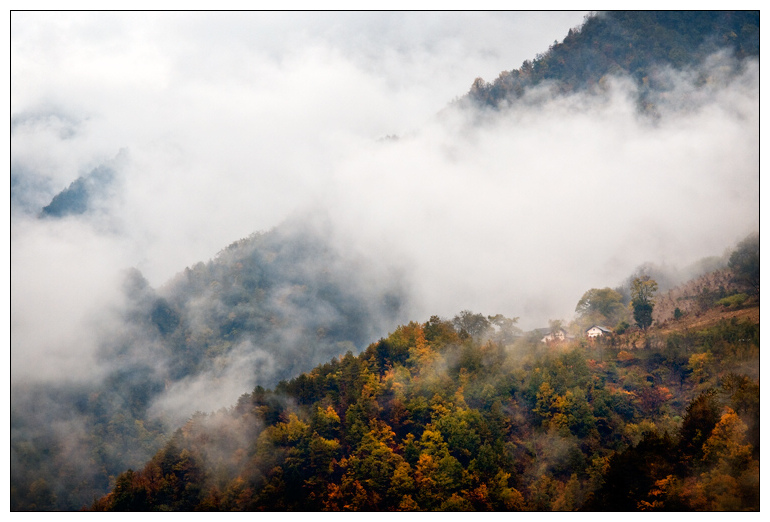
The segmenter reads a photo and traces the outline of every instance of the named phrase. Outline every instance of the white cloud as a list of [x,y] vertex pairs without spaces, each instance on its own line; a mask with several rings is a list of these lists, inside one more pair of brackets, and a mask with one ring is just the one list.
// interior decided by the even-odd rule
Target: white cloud
[[[51,111],[73,121],[63,138],[60,120],[42,119],[13,130],[12,159],[55,191],[127,148],[129,160],[119,166],[120,192],[110,203],[108,227],[86,216],[58,224],[19,217],[12,222],[13,352],[21,366],[22,354],[67,359],[62,347],[77,346],[87,355],[93,342],[79,340],[92,310],[114,296],[120,270],[137,265],[154,286],[238,238],[276,225],[294,212],[310,207],[329,207],[345,246],[411,268],[418,300],[416,315],[453,314],[462,309],[521,316],[523,325],[540,326],[548,317],[564,317],[587,288],[616,284],[642,261],[685,263],[720,251],[758,224],[758,159],[756,70],[729,86],[697,90],[682,77],[676,93],[696,104],[689,113],[663,105],[664,117],[657,127],[637,118],[632,93],[620,83],[605,102],[579,96],[521,107],[474,128],[455,115],[433,118],[451,99],[466,92],[477,75],[491,81],[500,71],[517,67],[581,22],[582,13],[299,13],[20,13],[12,15],[12,116]],[[400,141],[379,143],[376,138],[398,133]]]
[[227,406],[233,405],[243,393],[248,393],[254,386],[254,380],[263,377],[272,377],[274,361],[272,356],[247,341],[243,341],[225,356],[221,356],[211,361],[207,370],[172,383],[151,406],[149,414],[161,418],[172,426],[181,424],[197,411],[208,412]]
[[[393,260],[405,259],[414,265],[418,297],[423,300],[422,314],[452,314],[463,307],[489,313],[521,316],[524,326],[536,326],[556,317],[567,318],[585,289],[618,284],[645,260],[682,266],[705,256],[718,254],[758,225],[758,113],[749,109],[757,104],[757,82],[738,82],[712,94],[687,113],[661,106],[662,118],[656,124],[637,115],[630,85],[618,81],[605,98],[577,95],[530,106],[524,105],[491,117],[481,126],[470,126],[461,118],[439,121],[396,143],[362,146],[335,170],[340,201],[330,204],[341,227],[371,250],[390,254]],[[679,89],[693,88],[685,83]]]
[[122,264],[123,244],[118,238],[94,232],[91,225],[68,220],[13,224],[11,248],[11,372],[14,383],[30,380],[90,381],[101,376],[95,360],[100,338],[110,331],[115,319],[111,312],[120,304],[120,273],[115,269]]

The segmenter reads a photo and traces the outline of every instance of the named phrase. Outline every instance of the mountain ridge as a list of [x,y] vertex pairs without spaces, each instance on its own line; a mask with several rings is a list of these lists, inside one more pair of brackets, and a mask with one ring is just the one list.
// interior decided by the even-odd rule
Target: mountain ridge
[[[553,373],[552,394],[539,388],[545,382],[526,381],[519,366],[503,377],[494,364],[514,364],[500,348],[465,336],[444,318],[406,324],[374,344],[390,321],[403,321],[406,282],[396,272],[364,274],[360,258],[347,258],[328,243],[322,226],[313,233],[296,224],[234,242],[209,261],[192,265],[158,288],[152,288],[138,271],[131,271],[126,280],[126,304],[120,326],[100,349],[100,361],[108,366],[107,376],[98,386],[15,388],[12,421],[11,510],[74,510],[112,489],[94,508],[144,509],[148,506],[181,509],[233,507],[284,510],[294,506],[286,484],[313,493],[301,507],[316,509],[456,509],[569,509],[589,505],[588,494],[614,496],[599,484],[615,453],[627,459],[648,447],[681,452],[679,466],[708,475],[716,469],[713,462],[702,463],[705,443],[694,449],[681,442],[673,448],[648,422],[679,435],[685,427],[675,417],[687,417],[687,404],[705,404],[705,423],[712,431],[726,414],[721,431],[743,459],[746,445],[736,419],[699,396],[702,390],[714,384],[722,392],[720,408],[729,404],[751,435],[755,380],[742,373],[725,385],[710,349],[714,346],[752,366],[754,344],[722,342],[719,332],[759,339],[754,312],[723,312],[726,323],[709,334],[658,331],[615,338],[624,340],[582,358],[574,351],[546,353],[540,365]],[[464,99],[472,110],[515,103],[531,88],[555,80],[560,57],[584,41],[600,20],[568,36],[525,68],[511,71],[491,84],[478,83]],[[192,414],[192,410],[215,411],[205,400],[228,383],[235,398],[257,377],[280,394],[257,387],[229,409],[242,416],[229,423],[245,430],[237,432],[204,420],[226,414]],[[288,396],[304,407],[316,391],[314,372],[327,381],[339,372],[340,393],[348,402],[335,406],[322,398],[319,409],[292,416],[284,400]],[[653,115],[658,90],[666,87],[651,61],[643,69],[626,70],[642,87],[641,108]],[[594,79],[557,82],[556,94],[597,88],[615,69],[583,67]],[[604,384],[595,405],[589,395],[596,389],[555,374],[573,362]],[[644,503],[689,487],[702,476],[675,474],[681,481],[647,487]],[[746,500],[739,507],[753,508],[751,458],[736,463],[742,482],[734,497]],[[691,488],[687,508],[735,507]],[[178,444],[196,436],[213,438],[221,437],[208,457]],[[431,382],[408,406],[395,400],[404,381],[420,386],[419,380]],[[210,490],[197,459],[219,461],[221,480]],[[243,469],[256,437],[261,467],[231,481],[230,471]],[[687,393],[667,399],[667,373],[678,376]],[[614,436],[622,442],[605,452],[589,452],[596,439],[609,443]],[[285,455],[297,465],[274,473],[268,464]],[[378,476],[372,454],[384,456],[390,476]],[[635,342],[654,344],[648,358],[639,357]],[[309,469],[329,472],[305,488]],[[497,382],[467,377],[482,370],[495,374]],[[166,479],[164,498],[145,496]],[[749,45],[739,44],[740,59],[757,55]],[[151,459],[147,474],[125,472],[127,465],[137,469]],[[390,405],[387,420],[369,416],[382,411],[381,401]],[[735,36],[754,42],[749,24]],[[427,496],[436,483],[444,489],[435,499]],[[732,321],[732,315],[749,314],[749,323]],[[441,376],[443,365],[457,374],[448,380]],[[337,438],[342,421],[350,441]],[[506,400],[488,400],[508,387]],[[671,416],[659,412],[674,398]],[[579,472],[574,482],[568,472],[572,463]],[[733,399],[732,385],[747,397]],[[421,427],[409,441],[408,426]],[[601,359],[608,352],[614,357],[612,366]],[[303,450],[319,452],[306,462]],[[652,421],[644,417],[651,410],[660,416]],[[696,340],[704,350],[690,353]],[[256,485],[269,484],[256,497]],[[424,452],[420,476],[414,474]],[[576,419],[568,404],[585,417]],[[495,470],[496,459],[509,467]],[[344,443],[353,453],[340,455]],[[541,345],[527,345],[536,355]],[[507,441],[493,434],[506,432]]]
[[[548,82],[559,95],[599,87],[606,77],[622,75],[632,78],[639,89],[638,102],[641,111],[653,115],[660,95],[668,90],[665,78],[656,72],[666,66],[681,69],[698,64],[714,52],[728,50],[741,63],[744,59],[759,56],[759,13],[755,11],[665,11],[661,12],[611,11],[590,14],[580,27],[570,31],[561,43],[557,42],[533,60],[526,60],[519,69],[504,71],[491,84],[478,77],[460,102],[497,108],[501,108],[520,99],[528,89]],[[708,78],[702,78],[703,85],[708,82]]]
[[[547,344],[520,339],[506,346],[458,331],[450,322],[435,317],[423,324],[411,322],[370,346],[357,357],[349,353],[269,390],[258,387],[227,411],[193,417],[141,471],[120,474],[113,492],[94,503],[94,510],[377,510],[499,510],[758,509],[758,489],[758,376],[739,373],[746,364],[755,364],[758,353],[758,306],[736,312],[711,308],[708,323],[683,322],[592,340]],[[633,465],[639,474],[624,479],[636,483],[631,490],[618,489],[614,475]],[[728,476],[737,481],[728,500],[710,491]],[[715,451],[741,451],[741,458],[728,465],[707,456]],[[687,433],[697,424],[705,431],[694,447]],[[729,438],[732,450],[712,450],[722,436]],[[647,467],[654,460],[668,465]]]

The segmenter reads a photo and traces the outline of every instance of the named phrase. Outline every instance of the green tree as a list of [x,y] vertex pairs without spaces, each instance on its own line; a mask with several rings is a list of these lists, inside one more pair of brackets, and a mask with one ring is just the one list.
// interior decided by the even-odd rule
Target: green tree
[[633,305],[633,311],[634,319],[639,327],[643,329],[647,329],[652,323],[653,319],[652,320],[653,305],[648,303],[637,303]]
[[147,491],[145,487],[137,486],[136,475],[133,470],[129,469],[117,477],[116,482],[112,496],[112,503],[107,508],[112,511],[141,511],[147,509]]
[[704,452],[703,446],[721,417],[721,413],[715,390],[710,389],[697,396],[687,407],[680,431],[679,453],[681,463],[687,467],[695,466],[702,459]]
[[522,330],[516,327],[519,317],[507,318],[501,314],[495,314],[497,315],[487,317],[489,321],[496,329],[495,339],[503,343],[511,343],[516,337],[522,333]]
[[654,306],[654,296],[658,289],[658,285],[656,281],[645,275],[640,277],[635,278],[632,283],[631,294],[632,299],[631,304],[635,321],[639,327],[646,330],[652,323],[652,314]]
[[658,481],[674,473],[676,463],[670,458],[674,450],[674,443],[666,432],[662,437],[655,430],[646,434],[639,444],[628,448],[624,451],[616,453],[609,459],[609,466],[604,477],[604,483],[595,494],[587,508],[591,510],[614,511],[634,511],[638,509],[641,502],[647,499],[649,493]]
[[759,295],[759,273],[760,269],[759,254],[759,234],[752,234],[739,243],[736,249],[731,255],[728,265],[733,272],[733,281],[748,292],[755,295]]
[[465,310],[453,318],[453,324],[460,333],[465,332],[470,336],[474,338],[477,338],[487,331],[490,326],[490,321],[481,314],[475,314],[469,310]]
[[584,293],[577,305],[575,310],[578,314],[580,323],[585,326],[592,324],[605,324],[610,326],[614,326],[625,317],[626,312],[623,302],[623,296],[618,292],[608,287],[601,289],[593,288]]

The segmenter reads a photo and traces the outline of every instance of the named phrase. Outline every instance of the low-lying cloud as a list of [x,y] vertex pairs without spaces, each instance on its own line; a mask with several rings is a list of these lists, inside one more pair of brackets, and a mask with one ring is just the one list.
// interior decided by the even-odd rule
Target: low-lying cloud
[[[369,250],[389,252],[393,259],[412,263],[415,290],[423,315],[429,311],[449,316],[460,307],[521,317],[523,326],[547,325],[547,318],[568,318],[578,299],[589,288],[618,284],[644,261],[683,266],[705,256],[718,255],[758,225],[758,153],[757,70],[752,66],[739,78],[710,92],[697,91],[698,100],[685,110],[678,103],[660,104],[661,118],[655,122],[637,114],[634,88],[620,77],[601,95],[580,94],[516,107],[486,116],[480,124],[468,124],[464,114],[445,113],[443,118],[398,141],[381,144],[361,144],[334,173],[342,202],[331,206],[340,227]],[[692,100],[694,87],[683,74],[670,97]]]
[[[512,108],[480,116],[444,107],[468,89],[475,76],[490,78],[539,52],[580,22],[582,15],[453,14],[250,14],[242,16],[159,13],[59,14],[14,13],[12,169],[28,192],[12,220],[12,336],[13,380],[55,377],[60,371],[77,376],[96,349],[95,314],[119,300],[122,270],[135,265],[156,289],[181,269],[210,258],[227,243],[310,209],[328,214],[338,246],[378,264],[403,269],[410,279],[413,317],[425,321],[432,313],[450,317],[462,309],[521,317],[521,327],[543,326],[551,318],[568,318],[585,289],[618,284],[643,261],[680,265],[723,251],[758,225],[758,67],[751,63],[741,76],[721,78],[719,56],[706,72],[712,83],[697,82],[703,71],[668,73],[672,89],[658,101],[658,121],[638,116],[634,86],[622,78],[611,79],[603,93],[552,98],[546,85]],[[119,157],[116,189],[97,212],[55,221],[38,219],[29,202],[44,204],[78,177]],[[531,49],[534,28],[543,35],[545,25],[553,27],[548,40]],[[40,359],[58,363],[40,371],[34,369]]]
[[254,346],[248,340],[244,340],[229,353],[212,360],[208,370],[198,374],[188,376],[171,384],[159,399],[155,401],[149,411],[150,417],[161,417],[169,426],[180,426],[195,412],[211,412],[228,405],[234,405],[239,397],[253,388],[255,382],[263,382],[268,378],[272,377],[274,361],[273,355]]
[[[705,256],[720,255],[759,225],[758,63],[750,62],[736,75],[730,56],[715,56],[695,71],[657,71],[668,90],[654,98],[658,118],[640,115],[634,83],[622,77],[607,79],[597,91],[554,97],[547,84],[530,91],[516,104],[496,112],[448,106],[480,76],[489,80],[541,52],[582,20],[582,13],[522,13],[12,13],[11,373],[14,441],[20,441],[18,459],[31,440],[58,440],[60,453],[45,464],[44,476],[66,478],[68,465],[77,470],[79,493],[65,479],[52,485],[61,505],[76,508],[104,491],[106,476],[140,464],[156,450],[165,429],[176,427],[195,410],[209,411],[232,405],[241,393],[359,347],[332,338],[323,344],[324,321],[341,330],[358,320],[357,337],[385,335],[400,315],[421,322],[436,314],[449,319],[461,310],[518,317],[522,329],[546,326],[549,319],[569,319],[586,289],[619,285],[645,261],[681,268]],[[285,286],[268,291],[260,310],[290,326],[261,338],[253,332],[227,341],[202,362],[185,360],[186,352],[168,354],[171,345],[147,311],[173,294],[191,297],[179,309],[187,325],[173,334],[203,337],[229,305],[210,286],[199,293],[175,285],[174,276],[256,231],[271,229],[289,220],[288,237],[323,238],[335,247],[315,264],[276,272]],[[55,195],[100,167],[115,175],[88,199],[87,211],[59,218],[39,215]],[[103,438],[105,468],[81,464],[94,457],[92,437]],[[316,297],[320,281],[340,290],[328,302]],[[17,483],[36,481],[36,472],[16,465]],[[383,296],[407,300],[394,308]],[[117,433],[91,433],[95,425]]]

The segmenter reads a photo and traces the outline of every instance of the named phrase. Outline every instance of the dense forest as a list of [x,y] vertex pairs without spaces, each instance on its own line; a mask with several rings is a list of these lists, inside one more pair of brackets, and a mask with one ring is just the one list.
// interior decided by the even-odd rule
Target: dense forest
[[[403,325],[356,356],[349,352],[269,390],[259,386],[229,409],[194,415],[142,469],[119,474],[112,492],[92,505],[95,510],[544,510],[757,510],[759,506],[759,325],[758,286],[758,238],[748,238],[730,257],[732,278],[718,300],[702,300],[697,308],[649,326],[640,315],[625,332],[544,342],[536,332],[525,335],[515,327],[516,319],[463,312],[450,321],[435,316],[426,322]],[[645,281],[650,304],[655,302],[654,280],[639,278],[631,309],[638,307]],[[616,311],[594,298],[593,318],[608,321]],[[582,299],[577,308],[586,311],[591,307]]]
[[125,272],[123,305],[112,312],[112,329],[101,345],[98,361],[106,374],[97,382],[13,386],[11,447],[12,510],[78,509],[109,488],[109,478],[130,466],[140,465],[161,447],[169,432],[196,410],[191,396],[204,401],[211,395],[227,404],[256,381],[267,387],[351,350],[357,351],[404,317],[404,284],[398,272],[375,273],[359,259],[341,252],[332,242],[320,217],[309,222],[291,219],[270,232],[253,234],[228,246],[212,260],[189,267],[159,289],[152,288],[138,270]]
[[[570,31],[561,43],[555,42],[549,49],[532,60],[525,61],[520,68],[502,72],[491,84],[478,78],[462,102],[498,108],[517,102],[532,103],[533,99],[525,96],[534,86],[545,85],[555,93],[564,95],[581,90],[601,90],[602,84],[610,78],[623,76],[631,79],[637,84],[639,95],[639,110],[655,116],[655,104],[664,101],[667,93],[673,86],[665,72],[666,67],[680,70],[698,66],[718,52],[726,52],[739,59],[736,63],[739,68],[743,59],[759,56],[759,13],[755,11],[728,12],[724,11],[641,11],[609,11],[589,16],[581,27]],[[699,81],[703,87],[717,79],[703,76]]]
[[[118,306],[101,312],[107,319],[93,328],[99,349],[89,378],[11,382],[10,505],[12,511],[143,510],[753,510],[759,509],[759,291],[758,236],[751,236],[724,258],[707,258],[684,278],[647,263],[611,288],[590,288],[575,305],[575,321],[553,320],[548,328],[524,332],[516,318],[462,311],[452,318],[411,316],[413,282],[400,270],[346,246],[320,212],[292,217],[276,227],[235,241],[206,262],[194,263],[157,288],[137,269],[126,270]],[[668,69],[686,70],[727,55],[731,61],[711,66],[695,83],[704,88],[734,76],[759,50],[759,12],[596,12],[544,53],[488,83],[480,79],[452,107],[475,116],[519,104],[536,105],[539,91],[556,98],[580,91],[600,95],[605,83],[621,75],[635,83],[639,112],[655,117],[657,103],[687,104],[693,100],[669,100]],[[111,162],[88,170],[34,213],[43,224],[95,214],[119,190],[120,178]],[[439,186],[434,194],[403,194],[413,204],[442,194]],[[591,340],[585,331],[599,325],[608,333]]]

